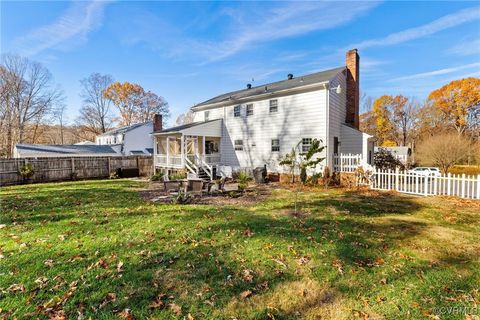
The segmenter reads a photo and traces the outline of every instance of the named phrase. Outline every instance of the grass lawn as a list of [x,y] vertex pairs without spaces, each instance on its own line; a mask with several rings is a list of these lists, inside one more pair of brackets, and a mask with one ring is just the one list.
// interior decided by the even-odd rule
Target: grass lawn
[[164,205],[144,202],[137,193],[146,183],[130,180],[107,180],[29,185],[0,188],[0,318],[19,318],[140,319],[303,319],[421,319],[430,318],[455,319],[476,319],[480,312],[480,206],[478,202],[439,198],[423,198],[371,192],[351,192],[337,189],[306,191],[300,194],[300,215],[292,216],[293,194],[287,190],[274,190],[267,200],[251,206]]

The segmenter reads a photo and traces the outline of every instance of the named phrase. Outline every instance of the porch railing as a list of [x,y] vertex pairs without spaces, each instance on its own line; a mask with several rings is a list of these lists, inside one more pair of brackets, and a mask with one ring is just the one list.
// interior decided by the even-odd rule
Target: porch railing
[[156,163],[157,165],[170,167],[181,168],[182,166],[182,158],[180,155],[170,156],[165,155],[161,154],[157,154],[159,155],[156,155]]

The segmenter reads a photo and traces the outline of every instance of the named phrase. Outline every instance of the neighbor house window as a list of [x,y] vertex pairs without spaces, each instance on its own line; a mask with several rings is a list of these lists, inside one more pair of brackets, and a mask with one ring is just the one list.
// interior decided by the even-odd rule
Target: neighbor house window
[[234,107],[234,117],[240,117],[241,113],[241,107],[242,106],[238,105]]
[[280,144],[279,139],[272,139],[271,142],[271,151],[274,152],[279,152],[280,150]]
[[243,140],[235,140],[234,143],[235,151],[243,151]]
[[249,116],[253,115],[253,104],[247,104],[246,107],[246,115]]
[[278,100],[274,99],[276,100],[270,100],[269,103],[270,103],[269,108],[269,112],[272,113],[278,112]]
[[204,121],[209,121],[209,111],[205,111],[204,114]]
[[310,148],[312,144],[312,138],[302,138],[302,152],[307,152]]

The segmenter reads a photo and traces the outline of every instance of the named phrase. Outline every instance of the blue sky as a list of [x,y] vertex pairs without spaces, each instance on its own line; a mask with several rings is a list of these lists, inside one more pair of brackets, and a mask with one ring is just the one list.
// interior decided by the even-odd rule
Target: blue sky
[[480,76],[480,6],[478,2],[372,2],[238,2],[92,1],[70,2],[59,1],[43,2],[0,1],[1,31],[0,51],[19,54],[42,63],[50,70],[66,95],[69,121],[74,120],[81,104],[79,80],[94,72],[110,74],[118,81],[135,82],[164,97],[170,105],[173,123],[176,116],[195,104],[222,93],[243,88],[250,82],[256,85],[286,78],[287,73],[299,75],[344,65],[344,54],[347,49],[358,48],[361,58],[361,89],[364,94],[375,97],[384,94],[402,94],[424,99],[430,91],[454,79],[470,76]]

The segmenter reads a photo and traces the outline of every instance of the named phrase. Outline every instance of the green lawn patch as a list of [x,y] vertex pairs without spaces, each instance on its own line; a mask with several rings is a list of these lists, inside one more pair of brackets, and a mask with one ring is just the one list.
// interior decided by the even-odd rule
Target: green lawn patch
[[157,319],[348,319],[356,318],[417,319],[433,318],[460,319],[480,314],[480,265],[480,206],[478,202],[441,198],[424,198],[366,191],[358,192],[335,189],[305,191],[300,194],[300,215],[292,215],[294,193],[285,189],[275,189],[267,199],[255,204],[242,206],[216,205],[169,205],[144,202],[138,193],[147,183],[130,180],[104,180],[28,185],[0,188],[0,318],[28,318]]

